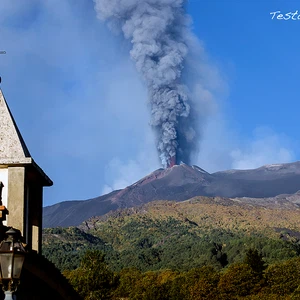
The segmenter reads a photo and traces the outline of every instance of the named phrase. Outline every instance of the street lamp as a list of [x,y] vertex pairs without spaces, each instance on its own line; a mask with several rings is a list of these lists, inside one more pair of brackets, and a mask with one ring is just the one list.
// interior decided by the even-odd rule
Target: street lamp
[[21,243],[18,238],[18,232],[12,228],[5,233],[9,236],[5,240],[1,242],[0,247],[0,265],[1,269],[0,274],[0,279],[2,284],[2,288],[5,294],[5,300],[13,300],[12,295],[17,289],[19,283],[21,272],[25,257],[26,251]]

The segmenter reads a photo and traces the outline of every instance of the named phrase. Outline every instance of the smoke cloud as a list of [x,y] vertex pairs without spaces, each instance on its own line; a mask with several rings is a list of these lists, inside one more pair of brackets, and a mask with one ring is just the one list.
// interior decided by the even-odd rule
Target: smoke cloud
[[175,156],[177,161],[182,161],[190,164],[190,157],[197,149],[199,135],[196,126],[197,115],[189,98],[189,87],[183,83],[182,72],[185,66],[185,60],[188,53],[188,47],[190,32],[190,20],[184,9],[185,0],[94,0],[98,18],[107,22],[112,31],[122,32],[125,38],[131,41],[132,46],[130,54],[136,66],[146,83],[148,88],[151,117],[150,123],[155,132],[157,140],[157,147],[161,161],[164,167],[169,166]]

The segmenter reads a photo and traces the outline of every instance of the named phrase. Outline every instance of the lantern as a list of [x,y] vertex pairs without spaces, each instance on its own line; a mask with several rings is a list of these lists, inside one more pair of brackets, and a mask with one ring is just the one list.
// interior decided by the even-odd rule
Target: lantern
[[3,288],[6,296],[5,299],[11,299],[11,295],[17,288],[21,274],[26,252],[22,244],[17,238],[18,232],[11,228],[5,233],[9,236],[5,240],[1,242],[0,247],[0,278],[2,282]]

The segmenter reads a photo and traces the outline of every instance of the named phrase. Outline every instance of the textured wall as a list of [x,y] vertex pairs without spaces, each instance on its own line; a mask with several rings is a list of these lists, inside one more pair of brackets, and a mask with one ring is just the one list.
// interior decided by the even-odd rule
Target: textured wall
[[12,226],[20,230],[23,236],[24,232],[24,196],[25,174],[25,167],[8,167],[8,203],[7,207],[9,214],[7,218],[7,225]]

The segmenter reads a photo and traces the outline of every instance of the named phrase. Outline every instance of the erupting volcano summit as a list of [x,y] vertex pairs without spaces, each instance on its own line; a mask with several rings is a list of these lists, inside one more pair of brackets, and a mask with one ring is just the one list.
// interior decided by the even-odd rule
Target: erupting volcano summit
[[149,102],[151,110],[151,119],[150,123],[154,130],[156,136],[157,150],[163,166],[167,168],[174,166],[181,159],[190,165],[190,157],[197,149],[200,136],[198,122],[198,109],[195,109],[196,99],[191,99],[193,87],[183,77],[185,73],[193,74],[187,71],[191,66],[193,71],[195,66],[190,63],[191,55],[187,61],[188,53],[199,53],[190,25],[190,17],[186,11],[186,0],[94,0],[98,18],[107,22],[110,28],[115,32],[123,32],[123,36],[131,43],[130,55],[147,86]]
[[167,168],[170,168],[177,164],[176,160],[176,156],[174,156],[170,158],[170,161],[168,165],[167,164]]

